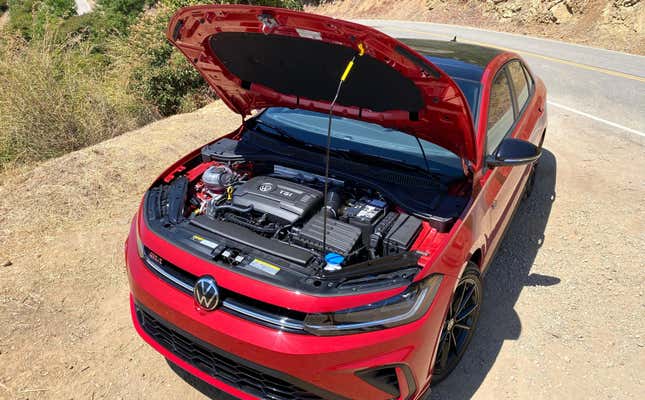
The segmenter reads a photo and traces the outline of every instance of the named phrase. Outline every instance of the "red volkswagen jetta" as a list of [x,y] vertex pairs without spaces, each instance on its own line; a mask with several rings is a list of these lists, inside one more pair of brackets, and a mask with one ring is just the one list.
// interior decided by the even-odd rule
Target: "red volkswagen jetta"
[[[320,16],[267,7],[206,5],[181,9],[171,20],[167,37],[184,54],[228,106],[244,118],[240,128],[188,154],[165,171],[146,193],[125,246],[133,321],[138,333],[167,359],[219,389],[243,399],[420,399],[433,383],[447,376],[463,355],[475,331],[482,302],[482,278],[525,191],[531,182],[546,128],[545,87],[517,54],[462,43],[424,40],[397,40],[368,27]],[[221,136],[216,127],[204,136]]]

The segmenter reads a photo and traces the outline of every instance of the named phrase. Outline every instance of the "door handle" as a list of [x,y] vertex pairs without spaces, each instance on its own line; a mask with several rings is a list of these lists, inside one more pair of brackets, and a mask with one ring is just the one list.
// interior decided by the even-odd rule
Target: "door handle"
[[497,200],[493,200],[493,202],[492,202],[490,207],[492,208],[490,209],[495,209],[497,205]]

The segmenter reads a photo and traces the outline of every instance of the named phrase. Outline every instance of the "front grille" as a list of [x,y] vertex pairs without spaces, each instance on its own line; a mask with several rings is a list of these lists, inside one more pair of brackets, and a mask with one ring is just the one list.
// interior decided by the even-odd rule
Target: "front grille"
[[[304,329],[304,321],[306,314],[301,312],[290,310],[270,304],[262,302],[220,287],[220,293],[222,304],[221,310],[256,323],[289,332],[303,334],[307,333]],[[172,264],[146,248],[144,262],[150,271],[168,283],[180,290],[192,296],[194,286],[197,281],[198,277]]]
[[202,341],[162,320],[139,304],[135,305],[137,318],[144,331],[162,346],[183,360],[211,376],[245,392],[263,399],[282,400],[342,400],[343,398],[280,373],[239,358]]

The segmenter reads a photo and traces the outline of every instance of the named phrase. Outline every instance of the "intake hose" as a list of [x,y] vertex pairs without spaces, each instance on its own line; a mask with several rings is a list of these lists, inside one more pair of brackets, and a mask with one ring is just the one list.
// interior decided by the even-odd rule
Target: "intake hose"
[[233,223],[240,225],[259,233],[267,234],[271,235],[275,235],[280,227],[275,224],[270,224],[265,226],[257,225],[251,222],[245,218],[241,216],[231,213],[225,213],[223,217],[224,220]]
[[342,196],[337,188],[330,188],[327,193],[326,206],[326,212],[328,217],[336,219],[338,218],[338,214],[340,207],[342,204]]
[[223,212],[230,211],[240,213],[250,213],[253,209],[253,204],[245,207],[238,206],[231,204],[224,204],[222,205],[213,205],[208,207],[207,212],[210,217],[215,217],[218,213]]

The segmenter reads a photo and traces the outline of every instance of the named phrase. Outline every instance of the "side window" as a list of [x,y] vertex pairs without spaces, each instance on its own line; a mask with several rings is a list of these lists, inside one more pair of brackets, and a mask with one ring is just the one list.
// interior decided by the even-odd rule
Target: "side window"
[[510,87],[505,70],[501,70],[497,75],[494,80],[491,88],[488,114],[487,133],[487,154],[491,154],[498,146],[513,124],[514,122],[514,113],[511,95]]
[[519,61],[514,61],[508,64],[508,69],[515,92],[517,99],[518,110],[522,110],[529,96],[529,88],[525,74],[522,66]]

